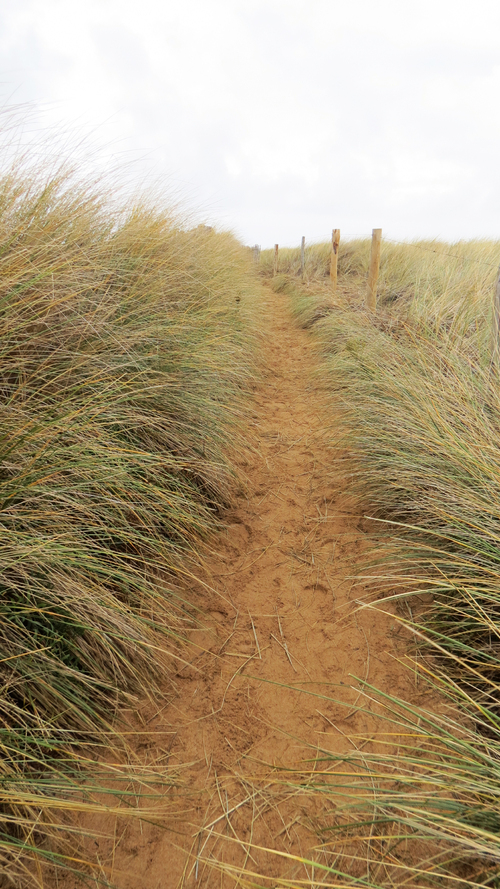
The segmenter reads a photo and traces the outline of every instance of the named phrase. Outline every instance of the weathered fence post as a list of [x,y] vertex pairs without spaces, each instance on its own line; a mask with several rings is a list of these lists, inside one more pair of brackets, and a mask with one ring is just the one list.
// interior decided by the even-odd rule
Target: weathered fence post
[[491,367],[495,367],[497,371],[500,371],[500,268],[499,268],[494,295],[493,296],[493,310],[491,334]]
[[279,245],[275,243],[274,248],[273,273],[273,278],[278,273],[279,263]]
[[258,264],[260,261],[260,256],[261,250],[260,246],[256,244],[253,248],[253,258],[255,263]]
[[303,282],[305,279],[305,236],[302,236],[301,245],[301,276]]
[[333,229],[332,234],[332,239],[330,263],[330,279],[333,293],[337,288],[338,255],[340,236],[340,229]]
[[372,229],[372,238],[370,262],[366,298],[366,306],[371,311],[376,311],[377,301],[377,284],[379,271],[381,244],[382,229]]

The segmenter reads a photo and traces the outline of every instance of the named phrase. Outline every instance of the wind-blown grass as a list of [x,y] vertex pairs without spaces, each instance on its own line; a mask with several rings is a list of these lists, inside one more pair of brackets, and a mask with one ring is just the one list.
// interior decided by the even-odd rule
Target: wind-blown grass
[[[498,242],[485,240],[461,241],[451,244],[445,242],[420,240],[406,243],[396,242],[382,238],[380,268],[377,288],[379,303],[398,307],[428,323],[432,318],[441,328],[455,320],[463,324],[468,321],[478,330],[484,310],[490,318],[490,294],[499,264]],[[338,259],[338,271],[342,288],[353,282],[363,286],[368,274],[370,254],[370,239],[340,240]],[[331,246],[328,242],[308,246],[305,253],[305,283],[319,286],[329,278]],[[301,275],[300,248],[284,248],[279,251],[279,275],[294,279]],[[266,277],[271,277],[273,270],[273,251],[267,250],[261,252],[259,270]]]
[[[384,885],[497,885],[500,878],[500,773],[498,769],[500,734],[500,374],[491,360],[491,304],[500,244],[485,242],[450,244],[422,243],[400,247],[387,243],[382,253],[379,312],[373,317],[362,309],[364,279],[357,270],[358,296],[352,293],[349,274],[340,277],[338,297],[323,314],[317,313],[325,298],[325,289],[288,284],[299,324],[312,328],[323,346],[322,380],[329,379],[336,414],[331,443],[347,449],[337,468],[360,508],[373,522],[374,550],[359,577],[375,591],[413,608],[401,619],[419,642],[424,659],[421,673],[446,704],[445,712],[427,711],[365,687],[366,695],[385,707],[388,729],[387,753],[356,752],[343,759],[346,773],[338,784],[339,761],[325,753],[325,780],[310,790],[342,801],[322,837],[336,836],[325,879],[342,872],[344,884]],[[365,863],[344,854],[346,838],[364,835]],[[352,779],[351,800],[346,809],[346,777]],[[367,254],[363,247],[357,263],[361,270]]]
[[247,320],[249,297],[256,287],[247,255],[231,236],[200,227],[189,231],[151,198],[119,206],[98,185],[79,183],[68,171],[34,170],[20,163],[0,179],[0,387],[3,401],[0,419],[1,573],[0,610],[0,768],[3,776],[0,824],[0,860],[9,878],[18,883],[35,874],[29,857],[56,854],[43,840],[61,820],[57,812],[85,805],[79,771],[86,772],[99,744],[121,745],[112,727],[112,713],[120,702],[133,706],[135,692],[154,693],[155,682],[168,666],[167,650],[174,656],[191,613],[174,581],[192,571],[203,539],[215,525],[221,508],[229,501],[234,480],[231,458],[238,446],[243,394],[252,371]]

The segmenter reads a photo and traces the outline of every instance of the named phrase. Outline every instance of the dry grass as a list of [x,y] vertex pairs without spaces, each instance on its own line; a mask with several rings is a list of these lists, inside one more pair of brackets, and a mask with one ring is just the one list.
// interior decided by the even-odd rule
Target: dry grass
[[[242,404],[253,368],[248,327],[250,297],[256,286],[247,254],[232,237],[201,228],[190,230],[152,199],[141,199],[119,207],[99,185],[78,182],[66,169],[44,169],[20,161],[0,178],[0,308],[1,468],[0,725],[2,800],[0,823],[0,863],[16,886],[37,878],[37,855],[79,869],[78,854],[67,858],[49,841],[78,809],[96,807],[96,793],[112,780],[114,805],[125,801],[130,771],[125,767],[92,766],[102,749],[125,748],[112,716],[121,703],[133,706],[135,693],[151,694],[194,616],[175,582],[194,569],[203,538],[216,526],[221,508],[229,502],[234,478],[231,457],[241,440]],[[145,787],[159,780],[154,769],[144,775]]]
[[[486,242],[385,244],[382,251],[379,310],[374,318],[363,310],[363,295],[369,243],[343,244],[345,263],[334,304],[323,281],[327,271],[327,244],[310,250],[308,285],[297,282],[297,251],[285,257],[273,286],[289,293],[298,323],[311,328],[323,348],[322,380],[329,379],[336,417],[331,446],[347,448],[345,459],[337,468],[362,511],[373,519],[373,550],[359,577],[372,584],[374,597],[391,595],[401,606],[400,620],[419,643],[419,681],[432,690],[437,708],[419,708],[360,684],[368,711],[372,702],[386,711],[387,737],[379,737],[377,754],[358,750],[339,760],[324,752],[324,774],[312,791],[332,800],[335,810],[330,822],[319,825],[320,849],[331,857],[318,868],[317,883],[377,886],[498,886],[500,879],[500,770],[500,624],[500,392],[497,368],[491,364],[492,295],[500,253],[500,243]],[[383,751],[391,748],[399,738],[398,756]],[[350,782],[350,797],[346,800],[346,779]]]

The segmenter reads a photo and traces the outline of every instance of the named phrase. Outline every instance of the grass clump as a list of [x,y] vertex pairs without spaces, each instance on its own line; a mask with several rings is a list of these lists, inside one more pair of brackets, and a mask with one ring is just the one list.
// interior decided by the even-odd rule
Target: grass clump
[[[328,378],[337,415],[331,443],[349,447],[338,469],[365,515],[373,518],[374,547],[370,562],[360,574],[377,595],[390,595],[403,609],[399,618],[418,641],[423,658],[420,675],[427,679],[443,709],[431,712],[365,688],[366,698],[383,706],[389,723],[387,753],[355,752],[343,760],[353,780],[352,805],[327,830],[345,838],[365,822],[367,858],[373,862],[363,874],[367,885],[498,885],[500,878],[500,772],[498,768],[500,735],[500,387],[498,368],[491,363],[491,302],[500,245],[488,241],[450,245],[421,243],[413,245],[386,245],[382,254],[380,310],[374,317],[360,309],[364,282],[360,279],[360,295],[353,299],[345,278],[339,281],[340,304],[313,327],[325,350],[322,379]],[[329,773],[319,793],[346,794]],[[325,754],[326,772],[340,764]],[[347,883],[352,880],[353,869],[341,868]],[[312,299],[308,317],[313,317],[318,305]],[[304,318],[304,298],[296,310]],[[400,740],[396,755],[392,748],[396,735]]]
[[[195,565],[201,539],[209,533],[230,496],[234,478],[231,457],[238,445],[242,398],[252,370],[247,325],[248,305],[255,286],[247,254],[231,236],[203,228],[190,230],[151,198],[119,204],[97,184],[81,183],[67,169],[41,169],[19,162],[0,179],[0,455],[1,540],[0,635],[0,766],[2,773],[0,863],[16,886],[36,877],[31,861],[40,855],[65,865],[50,840],[77,807],[93,806],[88,788],[103,788],[102,766],[89,778],[96,750],[123,744],[111,721],[118,704],[133,705],[136,692],[154,693],[156,680],[164,674],[166,651],[174,654],[191,612],[175,583]],[[113,766],[114,787],[121,781]]]
[[[473,334],[475,342],[488,360],[489,355],[491,323],[491,295],[498,269],[499,251],[497,242],[485,240],[461,241],[453,244],[437,241],[419,241],[400,243],[382,239],[380,269],[377,289],[379,308],[425,329],[427,335],[432,327],[438,336],[464,337]],[[298,293],[292,304],[299,321],[308,326],[308,317],[315,313],[317,306],[332,303],[329,281],[330,257],[330,243],[310,245],[306,250],[304,282],[300,282],[300,248],[284,248],[279,255],[279,279],[286,278]],[[359,309],[364,305],[364,290],[368,274],[370,251],[370,239],[340,241],[338,260],[338,297],[343,298],[344,305]],[[267,250],[261,253],[260,271],[264,277],[271,278],[273,273],[273,251]],[[305,300],[297,299],[300,291]]]

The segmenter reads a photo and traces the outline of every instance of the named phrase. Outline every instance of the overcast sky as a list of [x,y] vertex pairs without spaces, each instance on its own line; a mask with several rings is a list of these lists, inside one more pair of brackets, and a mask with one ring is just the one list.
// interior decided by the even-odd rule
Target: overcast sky
[[375,226],[392,238],[441,237],[451,240],[479,236],[500,237],[500,0],[288,0],[0,0],[0,82],[4,105],[30,103],[36,110],[30,125],[52,134],[71,133],[96,151],[96,165],[105,163],[141,181],[161,180],[168,191],[178,193],[199,218],[233,230],[245,243],[266,246],[328,239],[334,226],[344,234],[369,234]]

